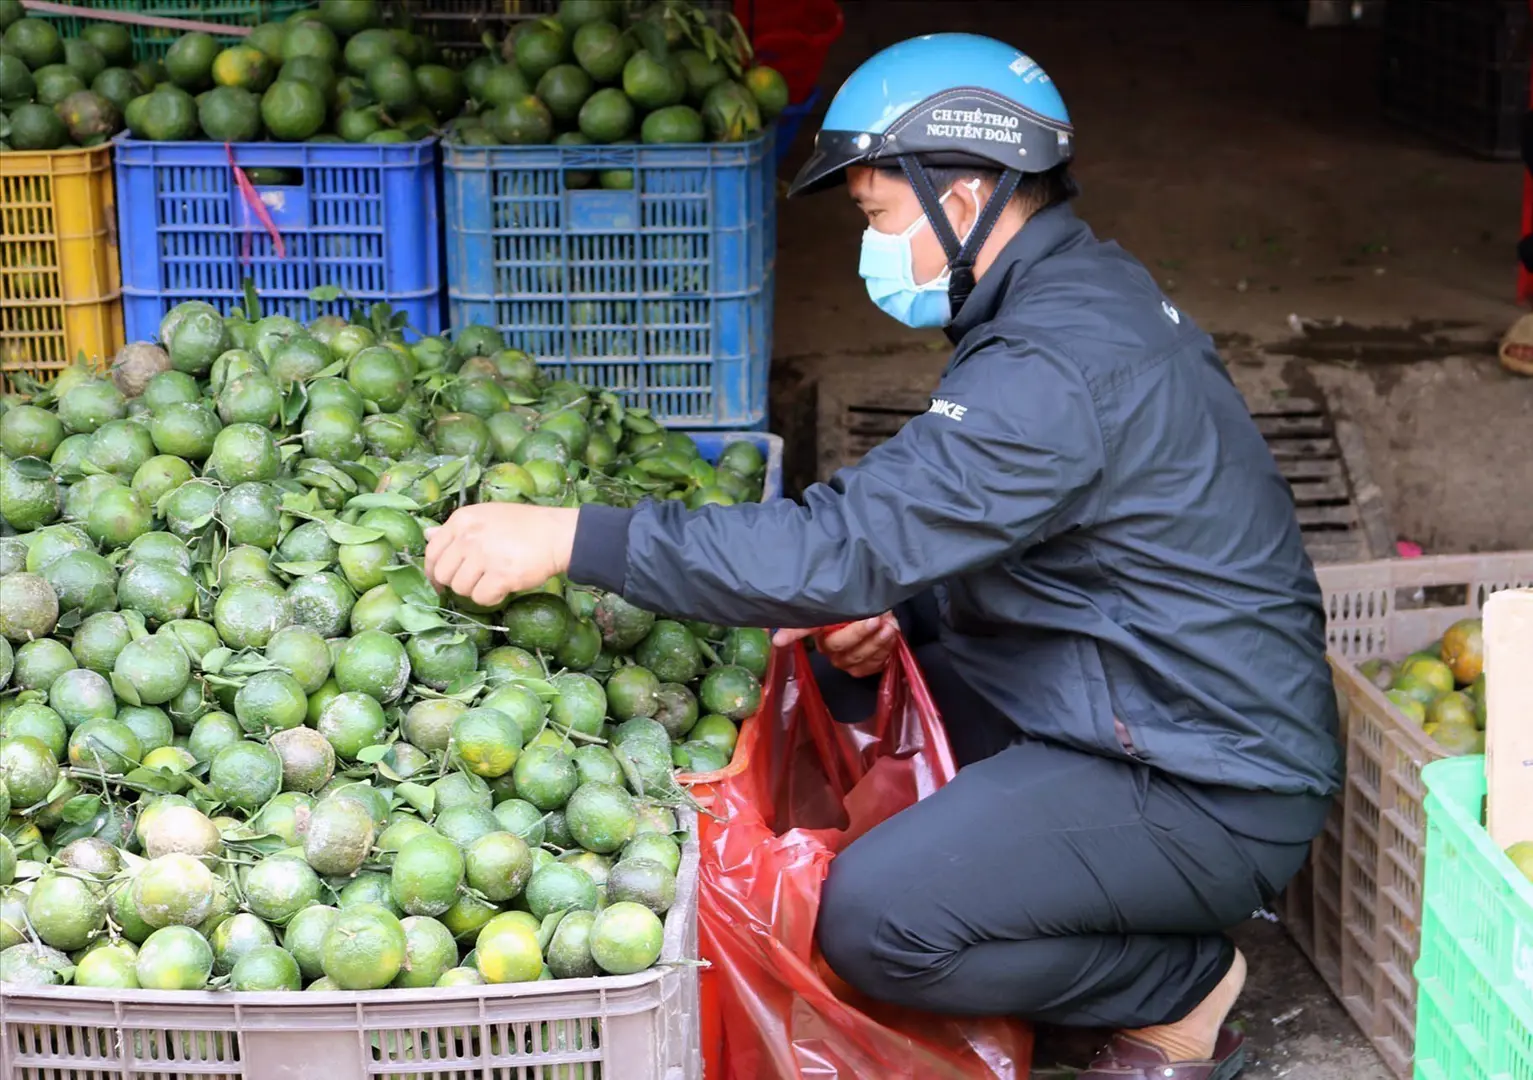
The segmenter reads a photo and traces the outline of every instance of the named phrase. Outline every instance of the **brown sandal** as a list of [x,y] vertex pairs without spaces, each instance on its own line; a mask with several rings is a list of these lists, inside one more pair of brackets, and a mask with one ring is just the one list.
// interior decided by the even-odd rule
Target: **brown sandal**
[[1212,1060],[1189,1062],[1172,1062],[1163,1051],[1128,1034],[1120,1033],[1114,1036],[1106,1049],[1076,1080],[1232,1080],[1245,1068],[1244,1035],[1237,1029],[1226,1026],[1220,1030]]
[[1523,316],[1507,331],[1499,350],[1500,361],[1507,370],[1526,376],[1533,376],[1533,314]]

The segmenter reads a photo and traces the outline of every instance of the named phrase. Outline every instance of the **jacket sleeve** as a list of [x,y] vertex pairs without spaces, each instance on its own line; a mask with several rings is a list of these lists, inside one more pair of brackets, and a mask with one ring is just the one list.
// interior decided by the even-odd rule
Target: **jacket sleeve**
[[931,411],[916,417],[857,464],[804,491],[802,504],[790,500],[690,510],[677,501],[647,502],[629,511],[587,505],[581,512],[570,571],[572,580],[615,591],[645,609],[727,624],[783,627],[814,626],[882,613],[942,579],[981,568],[1085,520],[1091,511],[1104,460],[1102,437],[1090,391],[1077,369],[1042,352],[1010,353],[997,350],[971,354],[939,387]]

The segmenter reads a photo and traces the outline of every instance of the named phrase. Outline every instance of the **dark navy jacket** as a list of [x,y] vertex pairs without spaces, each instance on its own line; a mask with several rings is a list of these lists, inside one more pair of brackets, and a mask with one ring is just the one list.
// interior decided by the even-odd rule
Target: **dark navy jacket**
[[1325,649],[1321,595],[1302,543],[1290,491],[1208,337],[1164,297],[1145,268],[1115,244],[1099,241],[1066,205],[1035,215],[1000,253],[948,332],[958,346],[927,411],[857,464],[805,491],[802,505],[788,500],[690,511],[674,500],[627,509],[582,508],[570,577],[616,591],[640,607],[727,624],[811,626],[876,614],[935,588],[944,644],[958,669],[1028,736],[1142,762],[1196,785],[1319,797],[1335,793],[1341,776],[1336,709]]

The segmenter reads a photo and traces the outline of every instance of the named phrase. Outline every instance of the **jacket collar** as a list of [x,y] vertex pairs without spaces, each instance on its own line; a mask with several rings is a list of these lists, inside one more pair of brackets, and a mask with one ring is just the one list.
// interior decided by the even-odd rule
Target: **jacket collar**
[[958,315],[945,331],[950,341],[956,345],[973,329],[993,320],[999,313],[1014,282],[1020,280],[1039,262],[1063,248],[1076,244],[1090,235],[1089,227],[1078,218],[1069,204],[1061,204],[1046,209],[1032,216],[1004,247],[979,281]]

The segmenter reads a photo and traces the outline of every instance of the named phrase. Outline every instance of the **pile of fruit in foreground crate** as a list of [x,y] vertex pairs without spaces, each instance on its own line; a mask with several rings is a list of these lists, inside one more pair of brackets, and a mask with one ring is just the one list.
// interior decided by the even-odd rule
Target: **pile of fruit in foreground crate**
[[643,498],[681,498],[693,506],[760,498],[764,463],[753,444],[731,442],[717,463],[611,394],[553,380],[483,326],[406,345],[387,310],[301,325],[281,315],[246,320],[192,301],[165,316],[158,343],[126,346],[106,379],[79,368],[0,404],[0,483],[6,532],[0,548],[0,982],[154,989],[365,989],[507,982],[641,972],[656,962],[680,859],[675,809],[690,803],[674,773],[717,771],[731,760],[739,724],[757,708],[770,645],[766,633],[668,619],[559,579],[490,611],[432,589],[419,566],[425,529],[466,501],[631,504]]

